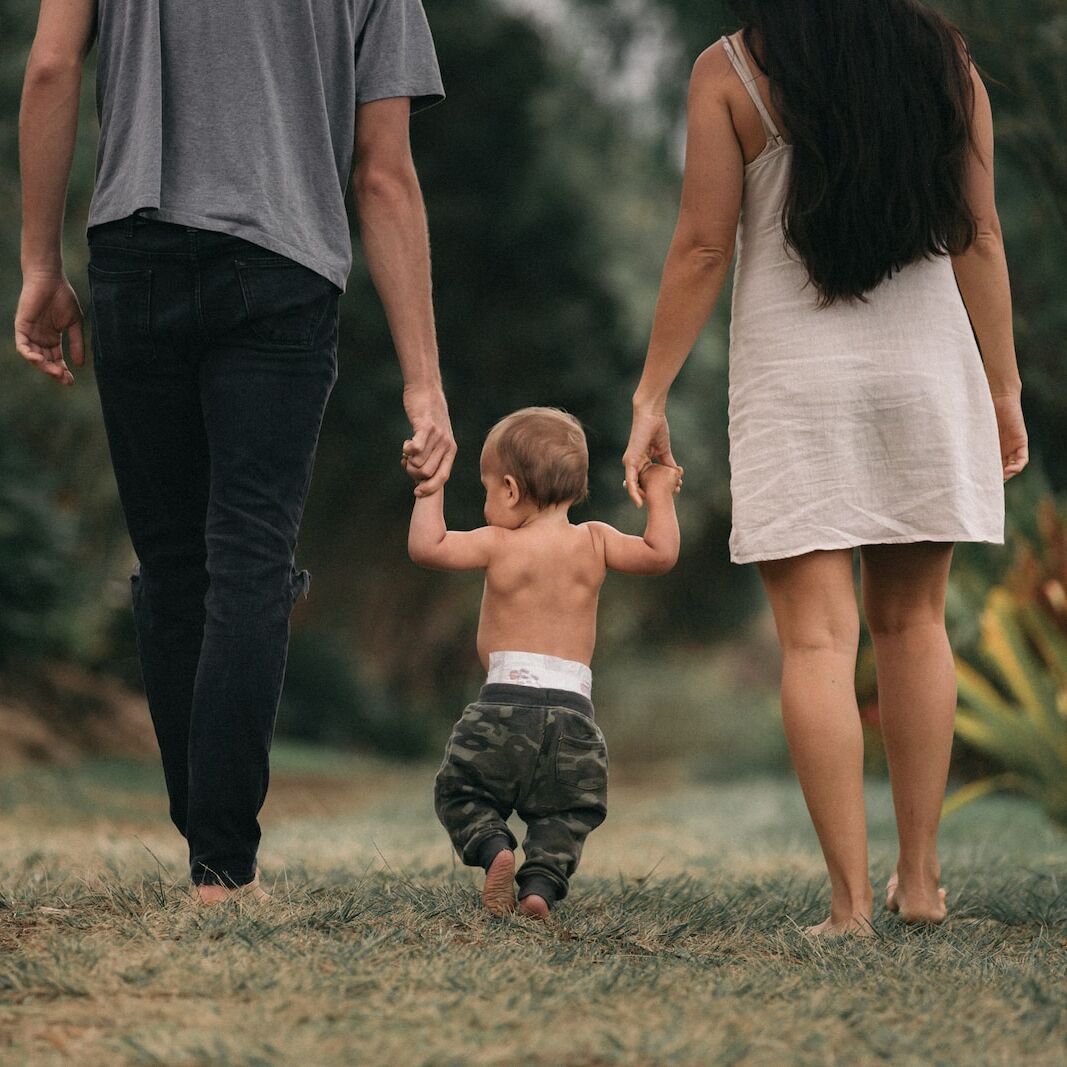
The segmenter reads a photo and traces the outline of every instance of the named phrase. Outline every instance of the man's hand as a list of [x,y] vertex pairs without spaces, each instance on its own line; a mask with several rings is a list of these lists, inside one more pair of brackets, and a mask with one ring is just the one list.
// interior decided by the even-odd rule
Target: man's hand
[[649,463],[640,472],[638,478],[640,488],[646,497],[654,493],[677,495],[682,485],[684,472],[683,468],[659,463]]
[[25,278],[15,317],[15,338],[17,350],[22,357],[49,376],[65,385],[73,385],[74,378],[64,358],[63,335],[67,335],[70,360],[77,368],[84,365],[83,315],[76,294],[65,276],[29,276]]
[[446,400],[441,386],[430,388],[406,386],[403,395],[404,405],[412,430],[412,435],[403,445],[402,464],[405,470],[417,483],[415,495],[421,497],[429,496],[441,489],[449,478],[457,449],[453,436]]

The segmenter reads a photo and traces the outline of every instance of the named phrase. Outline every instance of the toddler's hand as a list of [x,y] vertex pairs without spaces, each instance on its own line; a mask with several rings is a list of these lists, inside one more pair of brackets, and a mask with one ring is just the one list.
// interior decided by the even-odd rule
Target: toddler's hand
[[639,473],[639,486],[646,493],[658,491],[669,491],[673,496],[679,492],[683,482],[684,468],[657,463],[649,463]]
[[426,496],[431,496],[444,486],[439,486],[428,493],[421,487],[428,477],[424,472],[412,464],[405,454],[401,459],[401,465],[405,472],[416,483],[415,494],[417,497]]

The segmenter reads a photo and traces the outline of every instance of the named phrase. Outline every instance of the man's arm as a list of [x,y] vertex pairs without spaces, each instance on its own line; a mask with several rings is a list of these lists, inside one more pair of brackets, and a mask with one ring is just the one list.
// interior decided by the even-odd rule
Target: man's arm
[[440,375],[433,310],[428,229],[422,196],[411,155],[409,135],[410,102],[406,97],[372,101],[357,109],[354,192],[363,246],[371,275],[385,310],[404,379],[404,403],[412,428],[412,437],[403,444],[404,468],[419,481],[416,495],[432,495],[449,477],[456,449]]
[[21,256],[23,287],[15,318],[16,348],[25,359],[64,385],[74,381],[64,358],[63,335],[67,335],[71,360],[77,367],[84,364],[82,313],[75,294],[66,277],[62,257],[62,235],[66,195],[74,150],[83,62],[94,40],[97,0],[42,0],[36,33],[26,70],[19,122],[20,165],[22,188],[22,229]]
[[443,503],[443,489],[429,496],[419,495],[413,509],[409,533],[409,556],[417,565],[431,569],[458,571],[483,569],[489,565],[493,545],[498,531],[490,526],[467,532],[448,532],[444,518]]
[[680,487],[683,472],[680,468],[657,464],[646,467],[640,476],[640,486],[647,504],[647,521],[643,537],[627,535],[604,523],[594,522],[588,524],[594,535],[602,540],[606,564],[609,569],[624,573],[639,575],[661,575],[671,570],[677,561],[680,549],[680,534],[674,501],[674,497]]

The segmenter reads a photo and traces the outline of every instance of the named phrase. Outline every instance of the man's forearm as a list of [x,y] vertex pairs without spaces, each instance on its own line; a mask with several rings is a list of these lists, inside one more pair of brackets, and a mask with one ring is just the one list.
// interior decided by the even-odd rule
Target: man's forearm
[[356,173],[355,192],[363,247],[372,278],[386,313],[405,384],[409,387],[438,387],[440,377],[433,310],[429,240],[425,209],[415,172],[411,169],[398,173]]
[[31,53],[24,84],[19,123],[20,164],[22,195],[22,229],[21,260],[23,275],[62,273],[62,237],[65,203],[76,137],[82,68],[81,60],[38,59]]

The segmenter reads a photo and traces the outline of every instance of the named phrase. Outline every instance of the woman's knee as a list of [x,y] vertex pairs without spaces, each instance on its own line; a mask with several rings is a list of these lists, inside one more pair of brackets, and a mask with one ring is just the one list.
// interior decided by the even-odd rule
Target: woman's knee
[[872,638],[876,644],[922,631],[941,631],[945,630],[944,605],[920,598],[913,602],[904,601],[865,603],[866,622]]
[[847,612],[836,614],[813,614],[798,620],[791,620],[784,626],[779,623],[778,632],[783,656],[799,655],[826,654],[855,656],[858,647],[859,635],[858,613],[854,609],[851,615]]
[[895,638],[918,630],[944,629],[945,599],[952,546],[923,545],[871,546],[862,553],[862,588],[864,612],[868,628],[876,642]]
[[761,573],[771,603],[783,655],[819,653],[855,654],[859,638],[859,616],[855,593],[851,553],[814,553],[808,556],[761,566]]

